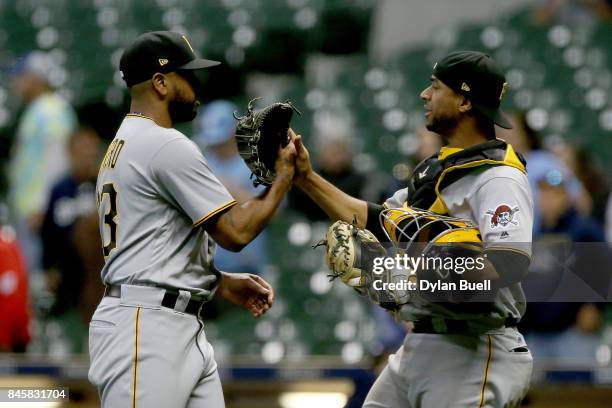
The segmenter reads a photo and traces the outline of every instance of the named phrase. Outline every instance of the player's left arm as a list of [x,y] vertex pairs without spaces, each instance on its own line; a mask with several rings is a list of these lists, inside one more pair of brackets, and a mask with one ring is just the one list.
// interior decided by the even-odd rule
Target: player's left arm
[[480,273],[476,272],[472,277],[466,275],[466,279],[477,280],[490,279],[493,287],[501,288],[521,281],[527,273],[531,258],[531,250],[533,219],[533,203],[528,183],[526,177],[515,178],[505,177],[496,177],[490,179],[476,189],[469,199],[469,203],[481,234],[484,248],[485,267]]

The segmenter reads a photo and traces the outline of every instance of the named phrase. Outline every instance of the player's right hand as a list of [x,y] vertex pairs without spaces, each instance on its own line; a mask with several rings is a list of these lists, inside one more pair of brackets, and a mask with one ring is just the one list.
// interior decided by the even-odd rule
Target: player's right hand
[[295,172],[295,162],[297,154],[296,149],[293,143],[289,143],[284,147],[279,147],[278,156],[275,164],[276,180],[280,179],[281,182],[290,184],[294,176]]
[[302,142],[301,135],[297,135],[292,129],[289,129],[289,135],[291,140],[291,144],[295,146],[297,157],[296,156],[295,175],[295,181],[297,185],[306,178],[313,171],[308,151]]

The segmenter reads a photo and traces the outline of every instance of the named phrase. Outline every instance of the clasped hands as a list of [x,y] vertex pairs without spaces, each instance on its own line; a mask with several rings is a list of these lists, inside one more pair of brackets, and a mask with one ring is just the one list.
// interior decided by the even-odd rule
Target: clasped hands
[[284,183],[292,183],[298,185],[304,181],[313,171],[308,151],[302,142],[301,135],[297,135],[292,129],[288,129],[288,134],[290,141],[287,146],[279,148],[278,158],[275,164],[276,177],[280,178]]

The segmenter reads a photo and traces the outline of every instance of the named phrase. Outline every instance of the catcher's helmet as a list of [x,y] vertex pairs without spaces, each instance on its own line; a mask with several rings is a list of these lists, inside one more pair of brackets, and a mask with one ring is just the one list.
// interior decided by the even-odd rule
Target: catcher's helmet
[[482,239],[479,231],[471,221],[453,217],[440,215],[429,211],[414,209],[406,205],[401,208],[383,210],[380,214],[380,221],[384,231],[392,243],[408,253],[421,253],[426,254],[433,245],[453,244],[474,249],[482,249]]

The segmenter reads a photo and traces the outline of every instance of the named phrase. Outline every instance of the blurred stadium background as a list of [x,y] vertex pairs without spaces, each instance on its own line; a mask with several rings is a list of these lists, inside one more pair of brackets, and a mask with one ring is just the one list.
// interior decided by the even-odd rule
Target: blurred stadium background
[[[117,68],[122,49],[141,31],[165,29],[188,33],[194,47],[206,57],[223,61],[224,66],[209,70],[204,104],[222,98],[243,109],[250,98],[260,96],[267,102],[290,99],[302,110],[292,126],[303,135],[320,169],[340,186],[362,197],[378,202],[403,184],[416,160],[431,148],[431,141],[421,128],[423,113],[419,93],[427,85],[433,63],[450,50],[473,49],[488,52],[506,71],[510,89],[503,105],[543,149],[557,154],[569,176],[579,179],[584,190],[572,205],[602,231],[605,226],[612,158],[612,3],[602,0],[445,0],[101,0],[0,0],[0,198],[9,203],[19,128],[28,105],[15,96],[14,79],[30,72],[23,62],[38,49],[48,65],[36,71],[75,111],[80,125],[108,144],[129,105],[126,89]],[[217,302],[211,310],[206,332],[215,349],[224,382],[228,407],[358,407],[385,355],[399,345],[404,329],[346,288],[329,282],[321,251],[310,249],[323,235],[329,223],[316,213],[304,197],[294,193],[267,231],[263,245],[256,250],[267,252],[248,268],[268,278],[277,290],[277,303],[265,317],[256,321],[243,312]],[[81,260],[80,269],[65,271],[62,260],[48,260],[17,279],[3,251],[0,266],[0,328],[10,340],[9,330],[27,330],[8,324],[20,304],[16,281],[27,276],[29,288],[21,294],[28,299],[30,316],[18,321],[30,332],[0,346],[0,385],[70,386],[73,406],[97,407],[96,392],[87,383],[87,318],[99,300],[99,257],[96,227],[71,219],[69,231],[58,237],[48,228],[42,244],[67,239]],[[553,343],[562,337],[580,352],[537,358],[533,389],[524,405],[534,407],[603,407],[612,405],[612,308],[601,305],[575,305],[543,336]],[[10,244],[13,228],[20,228],[9,204],[0,212],[4,240]],[[91,221],[76,201],[63,211]],[[180,128],[197,139],[202,131],[197,124]],[[41,204],[36,215],[43,218],[47,208]],[[73,300],[65,305],[57,305],[64,295]]]

